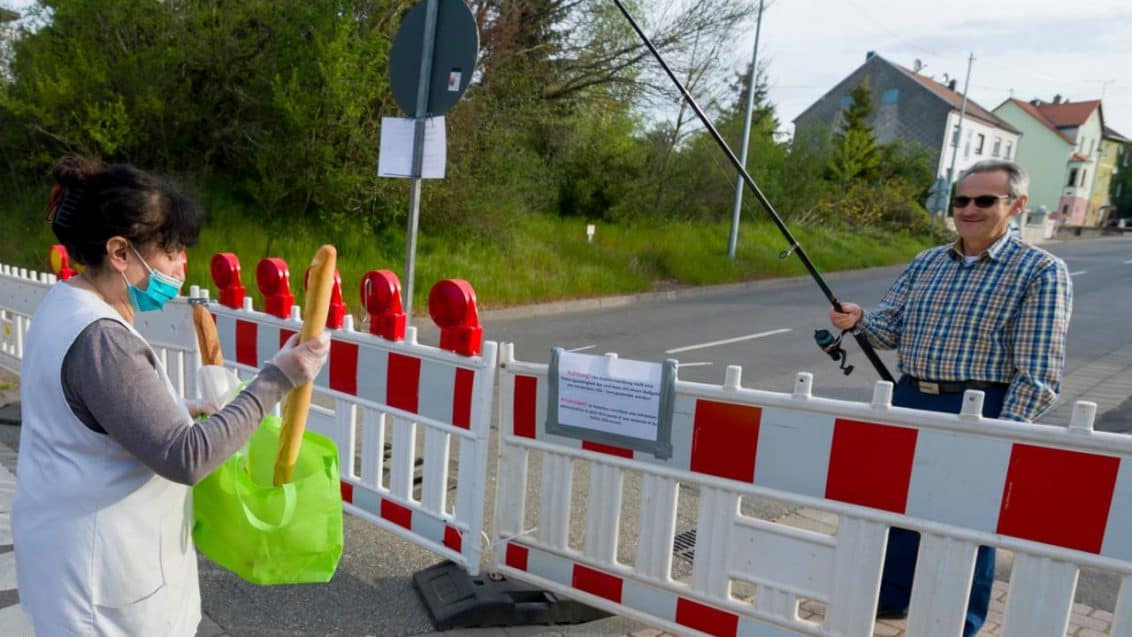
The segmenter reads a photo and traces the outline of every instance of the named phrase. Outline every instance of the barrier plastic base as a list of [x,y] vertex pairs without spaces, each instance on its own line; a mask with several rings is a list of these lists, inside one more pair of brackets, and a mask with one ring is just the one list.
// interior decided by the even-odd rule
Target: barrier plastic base
[[505,579],[495,580],[484,574],[471,578],[463,568],[448,560],[415,573],[413,577],[414,586],[428,610],[437,630],[475,627],[574,624],[605,618],[611,614],[522,583]]
[[19,402],[13,402],[0,407],[0,424],[6,425],[19,426],[21,423],[21,406]]

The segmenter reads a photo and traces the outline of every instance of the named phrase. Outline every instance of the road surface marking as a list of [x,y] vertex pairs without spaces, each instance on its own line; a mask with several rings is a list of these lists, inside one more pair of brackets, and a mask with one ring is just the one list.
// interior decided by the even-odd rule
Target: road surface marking
[[1132,264],[1132,259],[1130,259],[1123,262],[1125,264]]
[[792,331],[789,327],[773,330],[748,335],[727,339],[691,345],[670,349],[665,351],[666,354],[672,354],[687,351],[712,347],[750,340]]
[[1086,270],[1080,270],[1082,271],[1071,272],[1070,271],[1069,276],[1075,276],[1085,274],[1089,271]]

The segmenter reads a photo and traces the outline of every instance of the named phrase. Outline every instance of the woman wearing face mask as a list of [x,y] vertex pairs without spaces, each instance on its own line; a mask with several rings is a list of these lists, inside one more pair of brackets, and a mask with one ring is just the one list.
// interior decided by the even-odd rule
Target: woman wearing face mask
[[312,380],[328,357],[327,336],[300,344],[291,339],[236,399],[215,414],[207,407],[190,408],[177,396],[157,356],[132,325],[137,313],[160,309],[179,292],[184,276],[185,249],[196,243],[202,220],[198,207],[167,182],[127,165],[102,165],[70,156],[55,166],[49,216],[55,234],[74,260],[87,266],[83,274],[52,286],[32,318],[21,371],[22,426],[17,467],[18,479],[11,520],[21,605],[40,635],[194,635],[201,616],[189,486],[206,476],[244,443],[270,408],[294,386]]

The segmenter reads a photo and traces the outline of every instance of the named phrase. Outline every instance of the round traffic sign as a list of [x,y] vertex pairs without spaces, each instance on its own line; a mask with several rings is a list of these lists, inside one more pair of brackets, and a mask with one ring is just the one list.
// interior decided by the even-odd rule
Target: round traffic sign
[[473,15],[463,0],[430,0],[437,3],[437,15],[431,75],[428,81],[428,101],[424,113],[417,113],[422,54],[426,40],[426,22],[429,0],[421,0],[408,13],[402,23],[389,54],[390,82],[396,102],[407,115],[414,116],[434,116],[444,114],[457,103],[469,84],[473,74],[479,48],[478,33]]

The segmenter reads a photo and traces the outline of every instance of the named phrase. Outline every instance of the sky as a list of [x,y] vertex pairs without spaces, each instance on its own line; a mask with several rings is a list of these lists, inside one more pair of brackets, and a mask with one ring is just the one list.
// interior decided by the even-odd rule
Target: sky
[[[792,131],[791,120],[864,62],[869,50],[910,69],[918,58],[924,66],[921,72],[943,82],[945,73],[963,88],[969,54],[974,54],[968,97],[990,111],[1008,98],[1052,100],[1055,93],[1074,102],[1102,98],[1105,125],[1132,139],[1132,0],[1028,1],[1024,0],[767,0],[763,15],[758,54],[760,65],[766,64],[770,101],[776,105],[783,130]],[[745,67],[752,56],[754,29],[736,45],[736,68]]]

